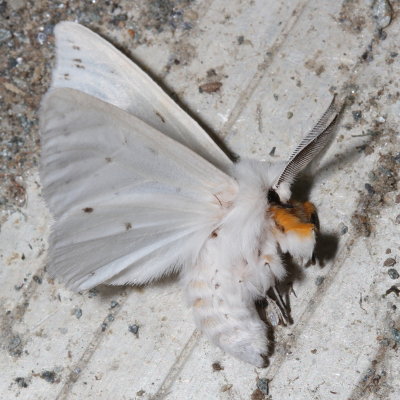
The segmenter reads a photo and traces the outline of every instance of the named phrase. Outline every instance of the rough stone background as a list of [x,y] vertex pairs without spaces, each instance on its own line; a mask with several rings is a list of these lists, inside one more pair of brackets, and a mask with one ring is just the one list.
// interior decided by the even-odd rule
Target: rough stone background
[[[6,399],[297,399],[400,399],[400,371],[399,264],[400,195],[398,185],[400,158],[399,24],[400,1],[370,0],[316,1],[232,0],[48,1],[0,0],[0,230],[0,346],[0,397]],[[322,224],[317,266],[290,272],[297,297],[290,295],[293,325],[274,327],[275,348],[268,369],[255,369],[220,352],[195,331],[190,312],[182,300],[179,285],[173,280],[146,288],[101,288],[76,295],[48,277],[45,271],[47,242],[51,218],[42,200],[38,170],[40,143],[37,124],[40,99],[49,86],[54,52],[53,26],[61,20],[78,21],[102,35],[137,62],[214,135],[222,139],[233,154],[264,159],[283,159],[327,106],[334,91],[349,101],[337,137],[310,183],[298,185],[298,197],[307,196],[317,204]]]

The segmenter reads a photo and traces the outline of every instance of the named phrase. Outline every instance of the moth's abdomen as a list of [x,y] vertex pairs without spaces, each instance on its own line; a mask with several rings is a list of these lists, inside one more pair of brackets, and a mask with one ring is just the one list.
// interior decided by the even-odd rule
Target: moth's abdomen
[[235,265],[219,265],[215,262],[218,257],[208,257],[213,251],[206,253],[199,264],[185,273],[185,281],[187,297],[189,304],[193,309],[194,317],[197,327],[214,343],[225,351],[244,361],[260,367],[264,366],[265,362],[264,356],[268,354],[267,326],[260,319],[254,304],[255,292],[249,289],[253,277],[247,275],[252,274],[245,262],[241,261]]

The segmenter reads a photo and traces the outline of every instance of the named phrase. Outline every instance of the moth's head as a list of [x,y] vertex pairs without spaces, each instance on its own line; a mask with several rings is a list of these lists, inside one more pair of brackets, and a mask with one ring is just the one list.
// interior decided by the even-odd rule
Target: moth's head
[[296,233],[300,237],[307,238],[311,233],[311,231],[318,232],[320,227],[319,220],[316,208],[313,203],[308,201],[302,202],[294,200],[290,200],[286,202],[282,202],[278,194],[273,189],[269,189],[268,196],[269,210],[271,213],[276,224],[282,232],[286,233],[291,231]]
[[299,202],[290,199],[291,195],[290,187],[298,174],[322,151],[333,138],[339,115],[335,107],[335,96],[329,107],[311,131],[301,142],[297,147],[277,177],[272,187],[268,189],[267,196],[269,207],[269,212],[275,223],[276,229],[275,236],[282,250],[303,261],[307,261],[312,258],[314,258],[313,253],[316,240],[316,235],[319,229],[319,221],[317,212],[315,206],[310,202]]
[[279,202],[275,195],[272,191],[270,194],[271,199],[270,202],[269,212],[275,224],[274,235],[283,252],[291,254],[295,258],[306,264],[311,259],[315,263],[314,250],[316,240],[316,236],[319,230],[319,220],[316,208],[312,202],[300,202],[292,200],[286,203]]

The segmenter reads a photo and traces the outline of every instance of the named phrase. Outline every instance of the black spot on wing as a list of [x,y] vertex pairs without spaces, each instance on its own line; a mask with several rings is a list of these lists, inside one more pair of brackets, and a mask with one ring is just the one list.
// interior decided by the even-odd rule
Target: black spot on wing
[[155,115],[159,118],[160,118],[160,119],[164,124],[165,122],[165,118],[157,111],[155,111]]
[[91,207],[87,207],[82,210],[86,213],[91,213],[95,210]]
[[75,50],[78,50],[79,52],[80,48],[80,47],[76,45],[74,45],[71,47]]
[[110,157],[105,157],[106,162],[111,163],[112,162],[112,158]]
[[73,61],[78,63],[82,63],[82,60],[80,58],[76,58],[74,59],[73,60]]
[[125,228],[127,232],[128,231],[132,229],[132,224],[130,222],[126,222],[125,224]]

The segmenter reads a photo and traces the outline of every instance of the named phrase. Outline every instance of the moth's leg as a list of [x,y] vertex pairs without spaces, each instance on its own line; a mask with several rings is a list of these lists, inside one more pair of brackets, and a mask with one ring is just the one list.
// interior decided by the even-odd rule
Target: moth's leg
[[281,321],[285,325],[290,323],[289,311],[287,307],[284,303],[278,289],[277,283],[286,276],[286,270],[284,266],[278,249],[278,245],[273,237],[267,237],[264,242],[260,256],[260,260],[270,277],[271,289],[273,292],[273,298],[266,291],[265,295],[268,301],[267,314],[272,325],[276,325]]
[[204,257],[197,266],[185,272],[184,278],[188,302],[192,307],[197,327],[217,345],[227,352],[242,360],[250,363],[259,367],[265,366],[265,357],[269,351],[268,347],[267,326],[260,318],[255,305],[255,301],[257,289],[252,282],[257,280],[256,274],[260,272],[250,267],[245,261],[241,261],[236,265],[216,265],[214,257]]
[[285,304],[279,305],[276,299],[276,293],[275,298],[271,297],[267,292],[266,297],[267,302],[266,311],[266,316],[271,324],[272,326],[276,326],[280,323],[286,326],[292,322],[288,314],[287,308]]

